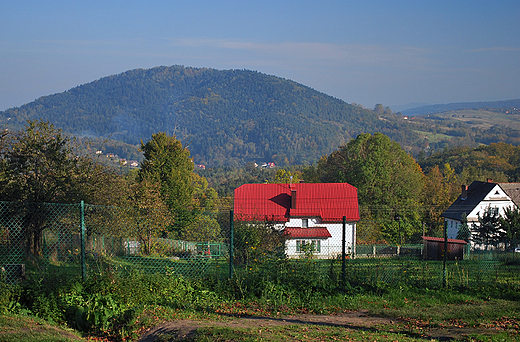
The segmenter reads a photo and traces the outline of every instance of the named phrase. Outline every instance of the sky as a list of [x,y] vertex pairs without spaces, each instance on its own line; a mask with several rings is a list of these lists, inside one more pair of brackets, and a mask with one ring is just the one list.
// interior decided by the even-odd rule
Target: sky
[[299,0],[226,1],[94,0],[84,1],[0,0],[0,110],[20,106],[43,96],[65,91],[76,86],[132,69],[176,65],[221,69],[247,69],[292,80],[348,102],[372,108],[378,103],[395,108],[411,103],[429,104],[482,101],[495,101],[520,98],[520,1],[516,0],[449,0],[372,1],[328,0],[313,1]]

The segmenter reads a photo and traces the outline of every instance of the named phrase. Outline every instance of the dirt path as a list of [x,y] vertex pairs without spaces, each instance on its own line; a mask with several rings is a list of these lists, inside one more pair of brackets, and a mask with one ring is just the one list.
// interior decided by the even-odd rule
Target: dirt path
[[[332,326],[338,326],[350,329],[366,329],[387,324],[395,324],[398,322],[394,319],[368,316],[366,311],[355,311],[357,312],[344,313],[336,315],[305,315],[274,317],[235,317],[225,321],[178,320],[164,323],[149,330],[140,337],[139,342],[152,342],[158,340],[161,335],[167,335],[170,340],[184,340],[194,336],[198,328],[207,326],[211,326],[237,328],[258,328],[279,325],[309,324],[313,325]],[[427,332],[430,337],[443,341],[452,340],[454,337],[459,338],[466,334],[477,332],[473,329],[457,328],[452,328],[448,329],[438,329]],[[485,333],[481,329],[479,333]]]

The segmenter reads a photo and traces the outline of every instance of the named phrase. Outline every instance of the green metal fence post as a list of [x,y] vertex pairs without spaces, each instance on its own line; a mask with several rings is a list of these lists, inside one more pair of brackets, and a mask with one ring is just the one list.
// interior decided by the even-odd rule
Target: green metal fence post
[[346,216],[343,216],[342,225],[342,277],[341,275],[343,291],[344,289],[345,291],[346,277]]
[[444,224],[444,242],[443,261],[443,287],[447,287],[447,256],[448,252],[447,249],[448,245],[447,228],[447,221],[445,221]]
[[81,241],[81,264],[82,280],[85,281],[86,279],[86,264],[85,237],[86,233],[85,235],[86,230],[85,228],[84,209],[84,201],[81,201],[80,208],[81,231],[80,237]]
[[232,279],[233,275],[233,258],[234,238],[234,211],[230,209],[230,238],[229,245],[230,243],[229,250],[229,278]]

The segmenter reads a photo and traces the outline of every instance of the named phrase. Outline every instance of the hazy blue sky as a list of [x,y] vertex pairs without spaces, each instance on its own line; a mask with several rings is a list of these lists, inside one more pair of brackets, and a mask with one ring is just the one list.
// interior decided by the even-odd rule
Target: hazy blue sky
[[0,110],[24,104],[42,96],[64,91],[99,78],[137,68],[149,68],[161,65],[178,65],[224,69],[249,69],[293,80],[351,103],[355,102],[371,108],[377,103],[399,105],[412,102],[437,103],[502,100],[520,98],[520,0],[489,1],[470,0],[350,1],[346,0],[286,1],[280,0],[246,1],[182,1],[83,0],[49,1],[0,0]]

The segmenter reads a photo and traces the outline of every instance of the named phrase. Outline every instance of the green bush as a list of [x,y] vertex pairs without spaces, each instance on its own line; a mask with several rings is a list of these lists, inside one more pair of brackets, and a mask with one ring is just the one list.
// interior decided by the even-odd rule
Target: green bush
[[22,311],[22,307],[20,303],[21,292],[22,288],[18,285],[9,284],[4,282],[0,282],[0,314],[13,313],[19,313]]

